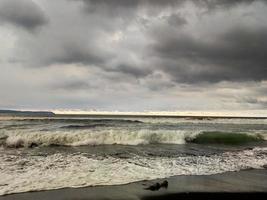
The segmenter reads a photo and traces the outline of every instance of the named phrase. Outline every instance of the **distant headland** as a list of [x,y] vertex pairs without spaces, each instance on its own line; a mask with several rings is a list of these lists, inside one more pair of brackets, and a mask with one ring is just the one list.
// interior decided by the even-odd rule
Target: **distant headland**
[[33,116],[46,117],[50,117],[55,116],[55,113],[54,113],[50,111],[27,111],[11,110],[1,110],[0,108],[0,116],[6,115],[11,116]]

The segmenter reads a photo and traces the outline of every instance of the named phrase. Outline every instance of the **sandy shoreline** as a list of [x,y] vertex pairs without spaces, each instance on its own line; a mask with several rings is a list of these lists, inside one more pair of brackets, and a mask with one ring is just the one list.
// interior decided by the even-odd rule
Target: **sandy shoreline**
[[[104,186],[77,188],[66,188],[46,191],[30,192],[1,196],[0,200],[14,200],[18,199],[23,200],[36,199],[41,200],[56,199],[61,200],[66,199],[70,200],[77,199],[95,199],[99,200],[106,199],[148,199],[174,199],[180,197],[194,199],[208,194],[211,197],[215,197],[223,195],[227,197],[230,195],[234,197],[237,195],[244,198],[257,195],[257,193],[267,193],[267,170],[261,169],[254,170],[249,170],[237,172],[229,172],[220,174],[205,176],[177,176],[166,179],[161,179],[150,181],[142,181],[124,185]],[[143,189],[157,182],[161,182],[168,179],[169,185],[167,189],[162,188],[156,192]]]

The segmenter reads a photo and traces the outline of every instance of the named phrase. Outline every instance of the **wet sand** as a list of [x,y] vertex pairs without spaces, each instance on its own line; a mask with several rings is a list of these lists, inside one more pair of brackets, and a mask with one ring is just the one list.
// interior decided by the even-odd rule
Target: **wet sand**
[[[150,181],[142,181],[124,185],[102,186],[78,188],[68,188],[44,191],[30,192],[1,196],[0,200],[48,200],[52,199],[63,200],[87,200],[91,199],[102,200],[106,199],[115,200],[121,200],[125,199],[134,200],[144,199],[142,200],[163,199],[196,199],[202,197],[208,197],[212,199],[218,197],[229,198],[227,197],[235,198],[250,199],[255,197],[259,198],[260,196],[264,199],[267,195],[267,170],[257,170],[248,170],[237,172],[229,172],[220,174],[205,176],[177,176],[166,179],[161,179]],[[168,188],[161,188],[156,191],[146,190],[144,189],[158,182],[160,183],[165,180],[169,181]]]

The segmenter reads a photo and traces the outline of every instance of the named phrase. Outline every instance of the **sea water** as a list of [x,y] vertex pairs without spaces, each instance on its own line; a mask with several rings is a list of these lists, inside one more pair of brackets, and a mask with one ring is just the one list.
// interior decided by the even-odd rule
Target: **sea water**
[[[201,119],[195,118],[151,117],[121,117],[115,116],[89,117],[79,116],[73,117],[67,116],[46,118],[28,117],[0,117],[0,195],[14,193],[70,187],[123,184],[137,181],[168,177],[178,175],[207,175],[253,168],[262,168],[267,163],[267,119],[241,119],[205,118]],[[260,140],[253,140],[238,144],[216,143],[194,143],[194,139],[205,133],[222,134],[240,134],[260,138]]]

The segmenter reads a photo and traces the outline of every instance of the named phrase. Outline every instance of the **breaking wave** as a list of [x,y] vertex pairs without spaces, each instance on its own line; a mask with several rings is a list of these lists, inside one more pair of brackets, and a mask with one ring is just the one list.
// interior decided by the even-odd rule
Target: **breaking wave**
[[93,131],[85,130],[78,130],[65,132],[63,131],[58,131],[50,132],[52,131],[32,132],[18,132],[10,134],[5,138],[4,146],[8,147],[12,147],[16,148],[21,147],[48,146],[52,145],[65,146],[99,145],[110,145],[114,144],[125,145],[136,145],[159,144],[174,144],[197,143],[239,144],[264,140],[263,136],[256,134],[256,135],[236,133],[207,132],[193,132],[178,130],[154,130],[144,129],[137,131],[109,129],[111,130]]
[[193,137],[185,139],[189,142],[201,144],[233,144],[231,145],[238,144],[242,144],[252,142],[258,142],[264,140],[264,138],[262,135],[258,134],[254,134],[238,133],[225,132],[221,132],[215,131],[217,132],[203,132],[195,137],[194,138]]
[[61,131],[53,132],[40,132],[18,133],[14,133],[9,135],[6,140],[6,147],[29,147],[33,144],[46,146],[53,145],[72,146],[93,145],[109,145],[113,144],[128,145],[134,145],[157,144],[163,143],[170,144],[185,144],[185,138],[195,135],[194,133],[188,133],[181,131],[170,131],[166,132],[165,130],[156,131],[148,130],[132,131],[113,130],[97,131],[79,130],[81,131],[67,132],[59,132]]

